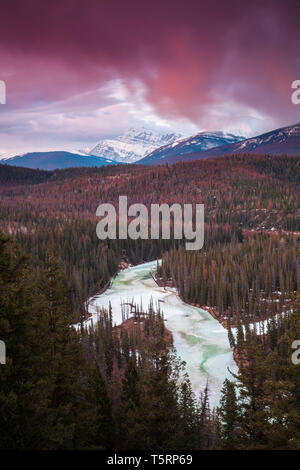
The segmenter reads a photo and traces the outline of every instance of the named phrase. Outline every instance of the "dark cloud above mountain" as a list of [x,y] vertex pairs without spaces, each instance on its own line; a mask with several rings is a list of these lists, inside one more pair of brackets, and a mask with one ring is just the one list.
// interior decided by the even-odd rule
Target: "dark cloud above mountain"
[[101,87],[109,80],[118,78],[124,81],[129,89],[135,90],[137,85],[143,84],[146,100],[154,106],[157,113],[163,116],[183,116],[203,125],[203,117],[209,107],[215,107],[215,113],[231,114],[240,113],[243,118],[243,107],[251,108],[259,115],[268,116],[280,124],[287,124],[298,120],[299,109],[290,103],[291,82],[300,77],[299,46],[300,42],[299,23],[300,6],[298,1],[206,1],[176,0],[170,1],[78,0],[2,0],[0,7],[1,24],[0,33],[0,78],[6,80],[12,106],[23,106],[29,103],[40,103],[63,100],[73,95]]

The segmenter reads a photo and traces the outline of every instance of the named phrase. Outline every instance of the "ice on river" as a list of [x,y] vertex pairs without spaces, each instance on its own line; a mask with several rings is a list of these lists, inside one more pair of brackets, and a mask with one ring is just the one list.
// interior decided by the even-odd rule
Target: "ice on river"
[[89,299],[88,311],[93,315],[87,322],[96,322],[98,309],[107,308],[111,303],[113,315],[113,322],[117,325],[123,322],[121,303],[131,302],[142,305],[145,311],[152,299],[155,307],[159,303],[165,319],[166,327],[173,333],[174,345],[178,354],[186,363],[186,369],[189,375],[194,392],[198,395],[200,391],[204,389],[207,380],[210,392],[210,404],[215,407],[219,401],[222,384],[226,377],[232,377],[228,369],[235,373],[237,369],[228,340],[227,331],[207,312],[199,308],[191,306],[185,303],[178,297],[176,289],[158,287],[150,274],[155,271],[157,264],[156,260],[136,266],[130,267],[120,272],[113,281],[111,287],[102,294]]

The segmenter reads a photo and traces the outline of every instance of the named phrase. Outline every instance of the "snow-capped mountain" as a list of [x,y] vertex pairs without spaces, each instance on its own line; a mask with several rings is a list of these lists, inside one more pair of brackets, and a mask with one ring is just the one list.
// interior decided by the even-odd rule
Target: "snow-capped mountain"
[[138,129],[131,129],[123,134],[111,139],[104,139],[98,142],[96,146],[89,151],[89,155],[94,155],[119,162],[128,163],[134,163],[136,162],[154,150],[162,146],[173,143],[181,137],[181,134],[170,132],[160,132],[144,128]]
[[[235,142],[228,142],[224,145],[216,145],[212,148],[208,149],[203,149],[200,144],[197,149],[192,142],[195,140],[195,136],[185,139],[173,146],[164,147],[147,156],[139,163],[146,164],[153,164],[174,163],[178,161],[186,161],[204,158],[217,157],[227,155],[250,153],[255,154],[282,155],[300,155],[300,123],[294,125],[276,129],[255,137],[241,140],[240,137],[232,136],[238,140]],[[198,133],[200,143],[201,145],[201,137]]]
[[240,153],[244,152],[253,153],[260,153],[279,154],[284,153],[292,155],[300,154],[300,123],[297,124],[277,129],[252,138],[247,139],[240,142],[234,146],[234,153]]
[[0,163],[2,159],[3,160],[10,158],[12,156],[11,153],[1,153],[0,156]]
[[197,151],[202,151],[221,146],[238,142],[244,139],[244,137],[238,136],[232,134],[220,132],[200,132],[188,138],[183,138],[177,141],[159,148],[151,152],[139,162],[143,164],[161,164],[176,156],[182,156],[189,153]]

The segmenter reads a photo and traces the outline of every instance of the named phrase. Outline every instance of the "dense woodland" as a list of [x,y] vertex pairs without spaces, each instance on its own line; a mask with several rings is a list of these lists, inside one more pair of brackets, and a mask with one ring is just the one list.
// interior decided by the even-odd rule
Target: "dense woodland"
[[300,195],[299,191],[300,175],[300,157],[257,157],[244,155],[176,164],[172,166],[146,167],[125,165],[99,168],[77,168],[47,172],[0,165],[0,227],[4,232],[15,236],[23,250],[31,256],[34,264],[38,268],[50,245],[64,266],[74,315],[79,315],[84,308],[85,299],[105,286],[116,269],[124,252],[130,262],[134,263],[155,259],[174,246],[174,242],[141,240],[103,243],[98,240],[95,232],[97,207],[101,203],[111,202],[118,208],[118,195],[128,195],[128,205],[139,201],[148,207],[152,203],[204,203],[208,234],[205,238],[205,249],[217,240],[221,243],[229,240],[238,229],[260,231],[276,230],[300,231]]
[[300,291],[300,236],[288,235],[281,233],[272,236],[260,233],[243,237],[241,232],[239,237],[232,237],[231,243],[218,243],[204,251],[188,252],[182,246],[178,249],[173,249],[163,255],[163,261],[158,274],[165,280],[172,279],[183,300],[203,306],[210,306],[216,308],[220,315],[232,318],[236,321],[238,315],[244,320],[255,322],[266,318],[284,310],[289,304],[293,295]]
[[194,396],[187,376],[183,375],[184,365],[164,339],[164,325],[161,313],[156,313],[150,308],[144,325],[118,334],[112,324],[111,312],[102,312],[98,325],[88,331],[83,327],[79,332],[70,326],[72,315],[63,271],[52,254],[48,253],[44,268],[38,279],[34,279],[34,271],[13,240],[0,235],[0,333],[7,346],[7,364],[1,368],[0,383],[0,420],[1,426],[0,447],[7,449],[183,449],[300,449],[300,375],[297,367],[290,362],[291,342],[300,335],[300,300],[293,302],[293,311],[272,324],[264,340],[248,329],[243,337],[237,334],[237,349],[248,361],[241,366],[239,376],[225,381],[220,406],[216,411],[209,408],[209,389],[204,389],[199,398]]
[[[300,337],[299,197],[300,157],[265,157],[244,155],[151,168],[136,166],[76,169],[47,172],[0,166],[0,337],[7,345],[7,365],[1,366],[0,385],[0,449],[182,449],[300,449],[300,367],[291,362],[292,342]],[[195,398],[181,360],[177,357],[163,322],[163,313],[150,306],[145,319],[138,317],[124,329],[113,325],[111,311],[100,311],[99,323],[88,330],[83,320],[78,331],[71,326],[76,320],[82,319],[87,298],[105,286],[116,272],[122,259],[135,263],[157,258],[164,259],[157,276],[176,285],[181,297],[187,302],[212,307],[229,322],[229,340],[239,364],[239,375],[225,381],[219,409],[210,409],[208,388]],[[96,208],[102,201],[117,204],[119,195],[128,195],[128,203],[205,203],[205,244],[201,252],[187,252],[178,240],[99,241],[96,236]],[[251,328],[251,322],[266,319],[269,323],[261,332]]]

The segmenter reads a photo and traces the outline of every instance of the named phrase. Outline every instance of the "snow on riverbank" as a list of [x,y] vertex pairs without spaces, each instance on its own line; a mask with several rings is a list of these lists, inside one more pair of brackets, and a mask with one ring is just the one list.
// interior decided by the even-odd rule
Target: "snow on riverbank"
[[121,324],[123,320],[121,303],[133,303],[142,305],[145,311],[152,300],[155,308],[159,304],[164,315],[166,326],[173,335],[174,345],[178,354],[186,363],[186,368],[196,395],[203,390],[207,380],[210,389],[211,405],[216,406],[219,401],[222,384],[225,378],[231,376],[227,368],[236,374],[237,368],[228,341],[227,331],[207,312],[201,309],[184,303],[177,294],[177,289],[158,287],[151,275],[155,270],[157,265],[157,261],[153,261],[125,269],[118,274],[113,281],[111,287],[101,294],[89,299],[88,311],[93,315],[84,324],[88,326],[92,322],[96,323],[99,310],[103,308],[108,309],[111,303],[113,315],[113,322],[117,325]]

